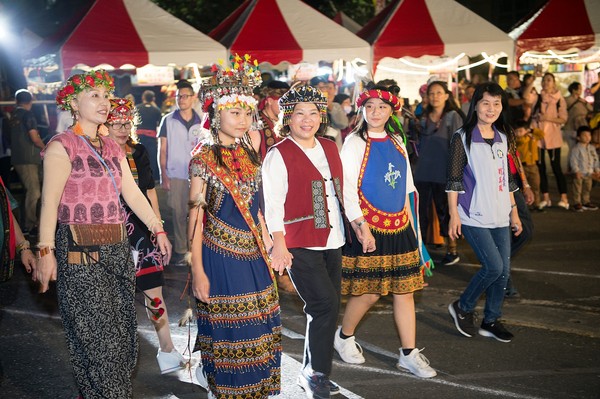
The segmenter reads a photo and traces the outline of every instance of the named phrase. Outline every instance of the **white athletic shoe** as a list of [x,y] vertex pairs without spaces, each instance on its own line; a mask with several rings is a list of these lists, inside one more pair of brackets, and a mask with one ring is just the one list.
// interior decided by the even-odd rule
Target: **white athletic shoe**
[[424,378],[431,378],[436,376],[437,372],[431,367],[428,359],[424,355],[419,352],[423,351],[416,348],[411,351],[409,355],[405,356],[401,348],[400,349],[400,356],[397,364],[397,368],[407,370],[413,374],[419,377]]
[[353,336],[343,340],[340,336],[341,326],[336,330],[334,341],[334,347],[343,361],[347,363],[356,364],[361,364],[365,362],[365,359],[362,353],[363,353],[362,347],[355,341],[355,337]]

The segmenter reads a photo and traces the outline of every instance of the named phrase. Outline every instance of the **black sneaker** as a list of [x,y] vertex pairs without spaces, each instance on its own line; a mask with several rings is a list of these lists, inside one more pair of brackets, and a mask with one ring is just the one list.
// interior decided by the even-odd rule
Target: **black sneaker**
[[594,211],[598,210],[598,206],[592,203],[586,203],[582,205],[583,210],[587,210]]
[[448,306],[448,310],[450,314],[454,321],[456,327],[459,332],[463,335],[467,337],[472,337],[476,334],[476,329],[474,325],[474,312],[465,312],[460,309],[458,305],[458,300]]
[[330,380],[329,382],[330,394],[331,395],[335,395],[340,393],[340,389],[339,385],[335,383]]
[[460,258],[458,254],[456,253],[446,253],[446,254],[442,260],[442,264],[446,266],[454,265],[460,261]]
[[318,372],[314,372],[310,377],[306,376],[301,372],[298,378],[297,382],[304,390],[306,394],[308,399],[330,399],[330,382],[327,376],[322,373]]
[[521,296],[519,292],[518,291],[513,289],[514,290],[506,290],[504,295],[505,299],[520,299]]
[[583,208],[582,204],[578,203],[576,204],[572,207],[573,211],[578,212],[583,212]]
[[481,327],[479,330],[479,334],[483,336],[488,337],[494,338],[499,341],[507,343],[511,341],[515,336],[507,330],[502,324],[499,320],[491,323],[486,323],[482,322]]

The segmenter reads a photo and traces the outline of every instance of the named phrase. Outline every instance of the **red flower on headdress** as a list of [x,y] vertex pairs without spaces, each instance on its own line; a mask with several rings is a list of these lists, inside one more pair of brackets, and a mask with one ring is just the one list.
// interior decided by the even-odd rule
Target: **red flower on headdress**
[[103,72],[97,71],[96,70],[95,74],[98,79],[104,79],[104,77],[102,73]]
[[93,87],[95,86],[95,83],[93,77],[89,75],[86,75],[85,78],[86,83],[90,86]]
[[80,75],[77,75],[73,76],[71,80],[72,80],[73,84],[79,85],[83,82],[81,82],[81,77]]
[[74,94],[75,92],[75,90],[73,86],[69,84],[64,89],[64,93],[65,95]]
[[215,64],[213,64],[211,68],[211,72],[213,72],[213,73],[218,71],[218,66]]

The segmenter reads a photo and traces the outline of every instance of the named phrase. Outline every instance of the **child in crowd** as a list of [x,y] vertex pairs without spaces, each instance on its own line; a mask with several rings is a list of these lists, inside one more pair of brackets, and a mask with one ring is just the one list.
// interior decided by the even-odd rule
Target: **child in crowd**
[[569,160],[570,166],[574,174],[573,183],[573,197],[575,205],[573,209],[578,212],[585,210],[597,210],[598,206],[590,202],[590,195],[593,179],[600,177],[600,165],[598,156],[593,145],[590,145],[592,135],[590,126],[580,126],[577,131],[577,143],[571,152]]
[[540,201],[540,179],[539,170],[536,164],[539,159],[539,149],[538,142],[544,138],[544,132],[536,128],[531,128],[529,122],[524,120],[518,120],[515,124],[514,129],[516,137],[517,149],[527,180],[534,194],[534,209],[538,209]]

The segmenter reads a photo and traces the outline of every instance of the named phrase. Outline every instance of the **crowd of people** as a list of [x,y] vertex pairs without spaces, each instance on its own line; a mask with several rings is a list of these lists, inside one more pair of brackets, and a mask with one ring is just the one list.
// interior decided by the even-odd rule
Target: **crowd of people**
[[[65,125],[47,144],[41,140],[31,108],[33,97],[27,90],[18,90],[10,127],[13,164],[25,190],[23,230],[11,211],[17,207],[4,174],[0,180],[2,282],[11,277],[16,255],[44,293],[54,280],[74,375],[82,398],[132,397],[132,377],[138,353],[135,296],[139,291],[159,341],[157,360],[161,373],[172,373],[191,363],[173,345],[163,293],[164,269],[169,264],[189,267],[198,329],[193,352],[200,352],[196,378],[212,398],[266,398],[280,394],[282,344],[279,293],[298,293],[307,319],[302,369],[297,381],[309,398],[326,399],[341,389],[330,379],[335,352],[346,363],[360,364],[366,361],[355,335],[365,314],[383,296],[391,295],[399,345],[398,367],[424,379],[438,375],[417,345],[414,293],[423,289],[434,263],[425,245],[441,236],[445,252],[436,262],[448,266],[461,262],[456,240],[464,236],[482,265],[458,299],[447,307],[458,333],[470,338],[477,334],[510,343],[514,335],[501,322],[503,300],[519,294],[510,279],[510,261],[532,237],[531,211],[542,211],[551,206],[546,163],[548,157],[560,196],[557,206],[578,211],[599,209],[591,201],[592,183],[600,178],[598,126],[593,126],[594,107],[582,98],[583,86],[575,81],[564,99],[551,72],[544,74],[539,94],[531,76],[508,72],[506,90],[494,82],[464,85],[464,101],[458,102],[447,83],[433,78],[420,91],[423,101],[415,107],[405,104],[395,81],[368,82],[356,96],[338,92],[336,84],[322,75],[306,82],[264,82],[255,60],[235,55],[231,67],[216,65],[197,93],[188,81],[177,82],[176,109],[163,116],[151,91],[143,92],[143,102],[136,107],[131,99],[115,97],[113,77],[101,69],[71,76],[55,98]],[[158,181],[172,212],[172,231],[164,231],[157,193]],[[480,327],[476,327],[474,309],[483,292],[487,295]],[[568,172],[564,173],[560,162],[564,139],[568,144]],[[340,325],[341,296],[347,299]],[[566,179],[573,181],[570,198]]]

